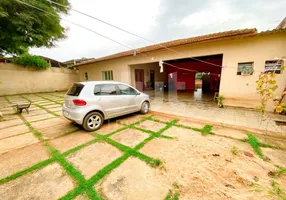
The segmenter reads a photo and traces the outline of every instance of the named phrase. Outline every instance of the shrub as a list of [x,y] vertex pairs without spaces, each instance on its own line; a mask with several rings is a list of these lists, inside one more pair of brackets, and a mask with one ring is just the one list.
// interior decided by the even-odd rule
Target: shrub
[[48,69],[50,67],[49,63],[45,60],[37,56],[32,55],[28,54],[24,54],[16,58],[14,58],[12,62],[16,64],[18,64],[26,66],[30,66],[34,67],[39,70],[42,69]]

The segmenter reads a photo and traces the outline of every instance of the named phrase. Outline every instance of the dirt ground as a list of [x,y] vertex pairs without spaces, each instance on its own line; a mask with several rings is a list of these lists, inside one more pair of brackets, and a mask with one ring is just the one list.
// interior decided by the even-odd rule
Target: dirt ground
[[[186,200],[195,199],[219,199],[255,200],[259,199],[286,200],[286,173],[280,175],[276,173],[282,168],[286,171],[286,138],[265,136],[257,133],[251,133],[265,146],[259,146],[262,156],[258,156],[248,141],[248,133],[242,130],[215,126],[210,128],[205,124],[166,115],[146,115],[134,114],[115,119],[105,123],[101,129],[93,133],[86,132],[79,126],[74,124],[63,118],[60,110],[63,103],[63,93],[42,93],[35,94],[0,97],[0,109],[4,116],[0,121],[0,193],[1,199],[68,199],[144,200],[149,199],[153,200],[174,199]],[[10,105],[18,102],[32,102],[30,114],[24,113],[18,116]]]

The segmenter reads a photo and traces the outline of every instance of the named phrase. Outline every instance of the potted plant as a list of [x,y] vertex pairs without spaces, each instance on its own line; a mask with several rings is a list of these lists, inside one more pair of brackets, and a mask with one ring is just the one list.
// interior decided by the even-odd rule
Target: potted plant
[[223,102],[224,98],[223,95],[220,95],[217,97],[216,98],[218,105],[219,108],[224,108],[224,106]]
[[151,89],[152,82],[150,80],[146,82],[146,88]]

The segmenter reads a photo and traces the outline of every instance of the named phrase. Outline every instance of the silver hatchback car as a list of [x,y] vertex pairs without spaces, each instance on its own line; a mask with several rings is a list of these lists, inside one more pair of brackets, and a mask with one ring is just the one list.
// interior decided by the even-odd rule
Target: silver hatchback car
[[83,126],[86,131],[94,131],[98,129],[102,126],[104,120],[120,116],[139,111],[144,114],[148,112],[150,107],[150,101],[149,96],[124,83],[109,81],[94,81],[90,82],[82,82],[74,83],[68,91],[65,96],[65,102],[63,106],[63,113],[64,117]]

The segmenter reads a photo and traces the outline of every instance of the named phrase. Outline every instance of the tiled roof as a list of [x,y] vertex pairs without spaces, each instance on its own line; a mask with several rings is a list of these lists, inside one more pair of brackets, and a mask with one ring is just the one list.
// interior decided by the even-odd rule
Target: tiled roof
[[[211,34],[194,37],[179,39],[162,43],[139,48],[135,51],[138,53],[150,52],[151,51],[163,49],[165,47],[169,48],[182,45],[192,44],[222,40],[229,39],[240,38],[244,37],[253,36],[257,34],[257,29],[253,28],[255,29],[245,29],[228,31]],[[134,52],[134,50],[128,50],[130,51],[126,51],[99,58],[93,59],[86,62],[82,62],[74,66],[78,66],[107,60],[128,56],[132,56]]]

